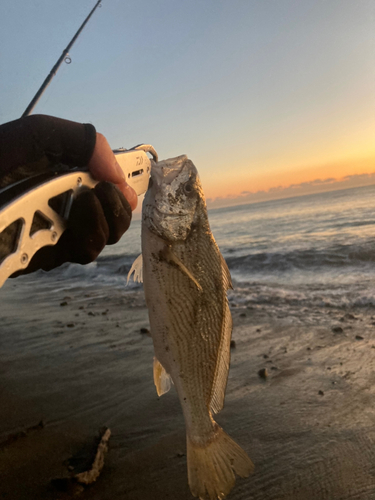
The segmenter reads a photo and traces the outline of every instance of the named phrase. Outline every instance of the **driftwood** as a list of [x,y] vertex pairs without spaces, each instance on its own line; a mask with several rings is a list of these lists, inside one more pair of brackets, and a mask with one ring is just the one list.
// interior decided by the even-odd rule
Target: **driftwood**
[[96,481],[100,474],[104,465],[104,458],[106,453],[108,449],[108,443],[111,433],[110,429],[108,427],[103,433],[99,442],[95,456],[90,469],[80,473],[73,475],[76,481],[81,484],[87,485],[91,484]]
[[70,474],[70,477],[56,478],[51,481],[54,488],[64,494],[62,498],[66,498],[77,497],[85,491],[85,487],[94,483],[100,475],[104,465],[104,458],[108,448],[108,443],[111,433],[110,429],[104,427],[99,434],[95,448],[90,445],[89,447],[85,446],[76,456],[70,458],[67,463]]

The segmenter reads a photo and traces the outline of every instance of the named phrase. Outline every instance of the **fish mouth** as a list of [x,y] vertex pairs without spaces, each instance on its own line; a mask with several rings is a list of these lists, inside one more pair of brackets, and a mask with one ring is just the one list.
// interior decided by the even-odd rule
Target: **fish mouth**
[[[188,159],[186,155],[182,155],[175,158],[170,159],[152,163],[151,176],[156,182],[159,186],[163,183],[170,184],[175,178],[182,169],[187,159]],[[168,215],[167,213],[163,215]]]

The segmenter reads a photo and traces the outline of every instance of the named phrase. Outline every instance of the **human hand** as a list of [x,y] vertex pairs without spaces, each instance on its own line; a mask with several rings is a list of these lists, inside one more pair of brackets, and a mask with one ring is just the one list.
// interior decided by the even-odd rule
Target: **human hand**
[[105,137],[101,133],[96,133],[96,142],[93,154],[88,164],[88,168],[95,179],[110,182],[117,186],[130,204],[132,210],[136,209],[138,197],[134,190],[126,182],[124,174],[113,153]]
[[97,132],[94,151],[87,165],[92,176],[97,180],[101,181],[93,189],[82,192],[73,202],[68,221],[68,227],[54,247],[44,247],[37,252],[24,272],[29,273],[39,269],[48,271],[66,262],[86,264],[95,260],[106,245],[116,244],[130,226],[132,211],[136,208],[138,199],[136,192],[126,183],[124,174],[115,157],[105,136]]
[[67,229],[55,246],[44,247],[35,254],[26,270],[19,274],[31,272],[39,269],[50,270],[66,262],[74,262],[85,264],[95,260],[106,244],[115,244],[128,228],[130,224],[133,210],[137,204],[137,194],[126,182],[122,171],[105,137],[96,131],[92,125],[85,125],[45,115],[32,115],[0,126],[0,188],[36,174],[46,172],[55,165],[61,164],[72,167],[87,167],[94,178],[100,181],[94,189],[81,192],[74,201],[69,216]]

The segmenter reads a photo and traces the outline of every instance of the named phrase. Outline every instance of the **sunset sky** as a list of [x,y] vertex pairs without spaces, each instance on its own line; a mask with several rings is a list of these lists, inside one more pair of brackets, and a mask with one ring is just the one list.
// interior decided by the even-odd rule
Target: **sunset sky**
[[[200,172],[205,193],[212,206],[216,206],[370,183],[375,183],[375,177],[363,175],[375,172],[375,2],[368,0],[103,0],[101,8],[97,10],[71,51],[72,63],[63,65],[34,112],[95,124],[97,130],[106,135],[112,147],[131,147],[141,142],[152,143],[162,159],[187,153]],[[13,0],[0,2],[1,83],[0,122],[6,122],[19,117],[61,53],[94,4],[96,0]]]

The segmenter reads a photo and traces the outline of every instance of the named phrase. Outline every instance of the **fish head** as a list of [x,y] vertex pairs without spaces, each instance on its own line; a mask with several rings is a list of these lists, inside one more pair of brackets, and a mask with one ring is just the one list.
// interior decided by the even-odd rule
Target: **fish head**
[[143,202],[142,219],[147,228],[168,242],[183,241],[187,238],[200,207],[205,205],[204,196],[197,170],[193,163],[184,155],[178,157],[158,162],[152,162],[150,182]]

